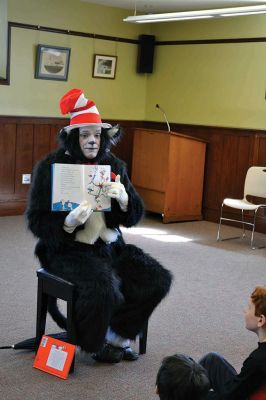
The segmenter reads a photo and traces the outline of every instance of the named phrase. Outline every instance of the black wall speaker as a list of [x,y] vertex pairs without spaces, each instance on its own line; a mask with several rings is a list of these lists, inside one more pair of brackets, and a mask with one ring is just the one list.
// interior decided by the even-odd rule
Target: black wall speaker
[[154,50],[155,44],[155,36],[151,35],[140,35],[139,38],[138,54],[137,65],[137,72],[140,73],[152,73],[153,71]]

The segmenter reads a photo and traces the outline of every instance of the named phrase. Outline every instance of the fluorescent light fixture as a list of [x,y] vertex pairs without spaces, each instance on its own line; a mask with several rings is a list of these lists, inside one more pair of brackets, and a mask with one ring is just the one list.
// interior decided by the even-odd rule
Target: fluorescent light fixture
[[265,11],[254,11],[252,12],[236,13],[221,14],[221,17],[238,16],[249,15],[261,14],[265,14]]
[[227,16],[238,16],[243,15],[262,14],[266,13],[266,4],[264,5],[228,8],[205,10],[192,11],[180,12],[168,13],[158,14],[136,15],[128,17],[122,20],[125,22],[136,23],[145,23],[166,22],[184,20],[215,17],[217,18]]
[[141,20],[137,22],[139,23],[148,23],[165,22],[175,21],[184,20],[189,20],[200,19],[213,18],[213,16],[211,15],[202,15],[204,16],[184,17],[172,18],[166,19],[168,20],[161,18],[163,19],[157,19]]

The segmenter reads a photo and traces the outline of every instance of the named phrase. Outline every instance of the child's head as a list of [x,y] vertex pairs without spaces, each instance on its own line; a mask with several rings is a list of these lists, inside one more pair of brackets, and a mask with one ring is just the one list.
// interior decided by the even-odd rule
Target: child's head
[[182,354],[175,354],[175,355],[167,357],[162,361],[162,364],[157,374],[156,382],[157,392],[161,400],[200,400],[205,399],[209,390],[209,382],[206,370],[201,365],[197,363],[191,358]]
[[248,304],[245,310],[245,316],[246,328],[251,331],[258,333],[262,329],[266,329],[266,286],[257,286],[252,293],[249,299]]

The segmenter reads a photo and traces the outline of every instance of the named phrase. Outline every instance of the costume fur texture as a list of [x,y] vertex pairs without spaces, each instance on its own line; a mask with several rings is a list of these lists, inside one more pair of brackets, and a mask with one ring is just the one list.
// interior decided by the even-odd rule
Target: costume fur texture
[[[35,166],[27,210],[28,227],[38,239],[35,252],[43,268],[75,284],[76,288],[75,315],[75,321],[77,337],[77,343],[84,351],[91,352],[99,350],[104,342],[107,329],[110,326],[114,332],[125,338],[134,339],[155,308],[168,292],[171,284],[171,274],[160,263],[137,247],[124,242],[119,226],[131,227],[137,224],[143,216],[143,204],[131,183],[127,175],[125,163],[113,155],[110,151],[110,147],[118,138],[120,134],[120,129],[112,130],[112,137],[108,134],[108,130],[102,129],[100,149],[96,159],[88,161],[103,165],[110,164],[112,173],[119,174],[128,196],[128,210],[124,213],[116,200],[112,199],[111,204],[112,211],[104,213],[107,228],[116,229],[121,233],[115,243],[106,243],[99,239],[92,245],[75,241],[76,232],[84,226],[79,227],[71,234],[64,231],[63,224],[68,212],[51,212],[51,164],[56,163],[77,164],[88,163],[81,151],[78,140],[79,130],[74,128],[68,135],[63,129],[60,133],[60,149],[48,155]],[[65,328],[65,319],[55,307],[55,304],[50,304],[49,308],[52,316],[61,327]]]

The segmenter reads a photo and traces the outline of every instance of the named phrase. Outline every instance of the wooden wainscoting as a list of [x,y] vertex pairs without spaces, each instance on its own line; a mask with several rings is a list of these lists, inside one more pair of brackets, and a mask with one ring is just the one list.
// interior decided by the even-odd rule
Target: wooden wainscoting
[[[25,210],[29,185],[21,183],[23,174],[31,174],[35,163],[57,147],[57,134],[63,126],[68,125],[70,119],[60,118],[48,118],[0,116],[0,150],[1,154],[0,165],[0,216],[22,214]],[[133,140],[133,131],[136,126],[141,126],[140,122],[128,121],[119,121],[124,128],[125,132],[124,137],[118,145],[112,149],[116,154],[127,162],[129,168],[129,174],[131,171],[132,154]]]
[[[175,124],[171,124],[171,130],[177,132],[183,133],[207,140],[207,150],[205,168],[203,203],[203,215],[204,219],[209,221],[218,222],[220,214],[220,208],[224,197],[243,198],[244,183],[247,170],[251,166],[266,166],[266,131],[262,131],[247,129],[224,128],[203,126],[198,126]],[[257,230],[266,234],[266,220],[263,210],[258,217]],[[146,122],[145,126],[149,128],[158,129],[162,129],[165,124],[150,122]],[[234,218],[238,212],[227,208],[225,215],[229,218]]]
[[36,118],[10,117],[0,117],[0,150],[1,154],[0,167],[0,216],[22,214],[25,209],[27,196],[29,185],[22,183],[22,174],[32,174],[33,165],[46,154],[56,147],[56,134],[64,125],[64,119]]
[[[266,131],[246,129],[221,128],[217,127],[171,124],[171,130],[203,139],[208,141],[205,168],[203,202],[203,217],[207,220],[217,222],[219,217],[221,202],[226,197],[242,198],[243,194],[244,180],[248,168],[253,165],[266,166]],[[8,117],[0,117],[0,149],[1,153],[0,168],[0,216],[22,214],[25,210],[29,185],[22,184],[22,174],[31,174],[34,164],[49,152],[57,147],[56,138],[58,131],[64,126],[68,124],[68,119],[62,118],[9,117]],[[124,136],[117,146],[113,147],[112,151],[127,163],[129,174],[131,174],[134,128],[167,129],[164,123],[136,121],[107,121],[113,124],[119,122],[124,129]],[[266,233],[266,220],[263,212],[259,217],[257,230]],[[235,214],[228,211],[227,216],[231,217]]]

